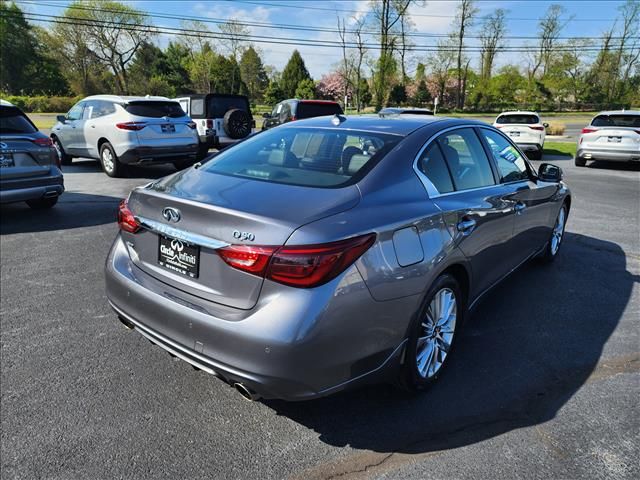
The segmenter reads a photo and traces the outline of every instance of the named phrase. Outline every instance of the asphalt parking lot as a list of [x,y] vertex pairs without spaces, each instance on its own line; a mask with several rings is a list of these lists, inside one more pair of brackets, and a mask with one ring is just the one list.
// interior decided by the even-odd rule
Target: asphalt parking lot
[[463,331],[447,372],[429,393],[412,397],[386,386],[372,387],[310,402],[248,402],[226,384],[170,356],[118,322],[104,295],[103,263],[116,232],[115,211],[119,200],[134,186],[175,171],[171,166],[135,170],[135,179],[108,179],[94,161],[82,161],[64,169],[67,191],[52,211],[33,211],[21,204],[5,206],[0,210],[1,320],[1,478],[240,478],[390,478],[640,478],[640,449],[640,168],[606,164],[578,169],[567,156],[553,161],[562,166],[574,197],[562,253],[554,265],[527,264],[486,296]]

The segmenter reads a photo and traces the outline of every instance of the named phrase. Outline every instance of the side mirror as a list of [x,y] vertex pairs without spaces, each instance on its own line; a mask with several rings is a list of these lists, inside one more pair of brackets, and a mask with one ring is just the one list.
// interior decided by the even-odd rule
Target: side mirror
[[563,178],[563,173],[561,168],[555,165],[547,163],[542,163],[539,167],[538,172],[538,176],[540,180],[548,182],[560,182]]
[[268,119],[266,118],[271,118],[271,117],[270,113],[266,112],[267,113],[263,113],[262,116],[263,118]]
[[57,121],[64,124],[65,122],[66,124],[66,116],[64,115],[57,115],[56,118]]
[[547,123],[543,123],[543,126],[546,128],[550,127],[549,126],[549,124]]

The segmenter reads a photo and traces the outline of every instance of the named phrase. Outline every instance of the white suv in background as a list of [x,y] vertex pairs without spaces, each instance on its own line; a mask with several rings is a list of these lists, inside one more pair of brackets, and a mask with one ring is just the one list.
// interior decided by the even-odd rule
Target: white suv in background
[[597,160],[627,162],[640,162],[640,111],[609,111],[600,113],[594,117],[588,126],[582,129],[577,145],[577,153],[574,161],[576,166],[585,166],[588,160]]
[[51,138],[61,157],[63,165],[69,165],[74,157],[85,157],[99,159],[105,173],[112,177],[124,176],[125,165],[155,163],[172,163],[179,169],[195,163],[199,142],[195,124],[176,102],[164,97],[136,97],[105,95],[97,95],[85,98],[74,106],[66,115],[57,116],[58,123],[52,129]]
[[542,158],[544,143],[546,134],[545,130],[548,124],[542,123],[540,117],[536,112],[524,111],[508,111],[500,114],[494,122],[493,126],[500,129],[506,134],[526,153],[529,158],[538,160]]

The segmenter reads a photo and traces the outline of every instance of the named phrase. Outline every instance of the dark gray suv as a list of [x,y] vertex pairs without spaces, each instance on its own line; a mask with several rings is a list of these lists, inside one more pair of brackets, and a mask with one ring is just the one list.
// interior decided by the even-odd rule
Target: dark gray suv
[[0,100],[0,203],[20,202],[25,201],[31,208],[48,208],[53,207],[64,190],[63,176],[60,167],[60,158],[49,137],[40,132],[33,123],[21,110],[4,100]]

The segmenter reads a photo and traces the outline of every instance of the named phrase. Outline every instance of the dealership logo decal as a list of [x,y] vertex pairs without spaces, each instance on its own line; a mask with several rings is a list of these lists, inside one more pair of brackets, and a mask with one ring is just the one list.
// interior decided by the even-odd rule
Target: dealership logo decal
[[174,208],[170,207],[165,207],[162,211],[162,215],[167,221],[175,223],[179,221],[181,217],[180,211]]
[[8,147],[8,144],[4,143],[5,142],[0,142],[0,148],[5,149],[9,148]]

